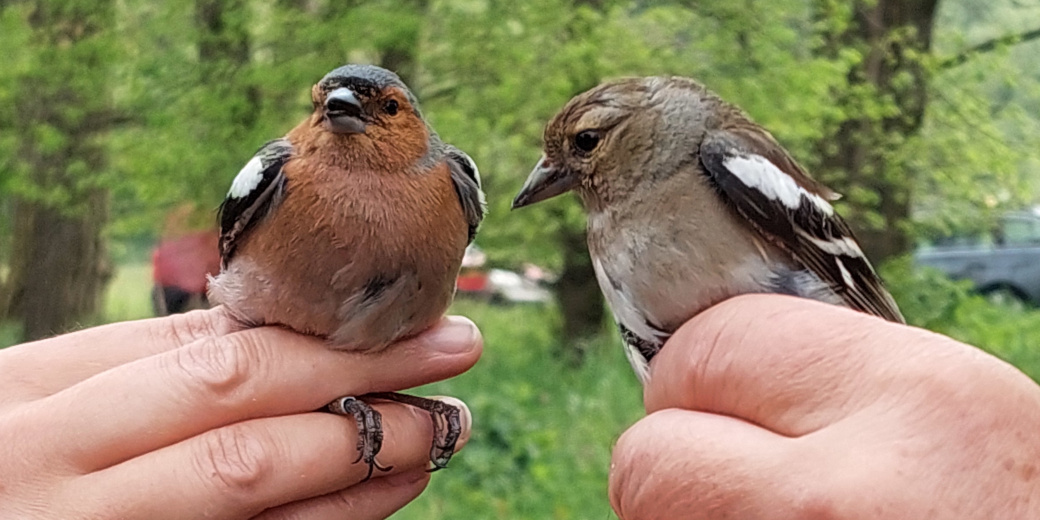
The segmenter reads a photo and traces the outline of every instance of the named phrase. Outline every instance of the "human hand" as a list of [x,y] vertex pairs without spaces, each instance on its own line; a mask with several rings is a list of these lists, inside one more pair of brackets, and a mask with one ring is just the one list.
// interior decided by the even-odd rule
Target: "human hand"
[[[345,417],[313,412],[339,396],[398,390],[454,376],[470,368],[480,356],[482,341],[473,323],[463,318],[446,318],[428,332],[375,354],[331,351],[319,340],[272,327],[241,330],[220,308],[164,318],[109,325],[10,348],[0,352],[0,518],[76,519],[285,518],[384,518],[416,497],[426,486],[432,424],[428,414],[396,403],[373,404],[382,413],[386,434],[379,462],[394,469],[363,483],[368,467],[356,461],[356,426]],[[464,406],[462,445],[468,439],[470,418]]]
[[624,433],[614,451],[610,482],[611,504],[622,519],[690,518],[855,519],[902,518],[957,519],[993,518],[1012,519],[1040,518],[1040,387],[1020,372],[992,356],[949,338],[821,303],[775,295],[752,295],[730,299],[699,315],[679,329],[651,364],[651,377],[643,398],[648,415]]

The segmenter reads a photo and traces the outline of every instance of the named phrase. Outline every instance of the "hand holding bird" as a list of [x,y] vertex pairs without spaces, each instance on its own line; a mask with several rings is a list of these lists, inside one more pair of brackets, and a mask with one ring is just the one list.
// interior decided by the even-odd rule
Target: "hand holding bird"
[[[281,325],[299,332],[326,338],[331,349],[374,352],[426,330],[439,320],[450,304],[464,251],[473,238],[485,211],[478,170],[467,154],[443,142],[424,120],[414,95],[395,74],[375,66],[349,65],[333,70],[312,88],[313,113],[285,136],[265,144],[235,178],[220,211],[222,272],[209,283],[210,300],[225,305],[232,315],[247,325]],[[458,410],[439,401],[392,393],[377,393],[368,397],[394,400],[426,409],[434,419],[436,432],[430,458],[438,469],[451,458],[459,432]],[[382,470],[375,459],[382,441],[381,417],[367,404],[350,396],[330,404],[331,411],[355,417],[359,431],[359,460]]]
[[647,364],[679,326],[708,307],[742,293],[781,293],[842,305],[900,323],[903,318],[848,227],[830,204],[838,195],[812,179],[764,128],[693,80],[679,77],[646,77],[607,82],[575,97],[550,121],[544,133],[544,155],[513,202],[515,209],[574,190],[588,212],[588,244],[596,275],[624,339],[629,360],[643,382],[648,377]]

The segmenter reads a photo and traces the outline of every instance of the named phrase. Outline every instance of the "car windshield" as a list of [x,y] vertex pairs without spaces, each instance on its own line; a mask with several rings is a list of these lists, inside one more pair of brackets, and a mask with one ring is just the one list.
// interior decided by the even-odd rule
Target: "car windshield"
[[1027,216],[1009,216],[1002,219],[1001,233],[997,234],[996,240],[998,244],[1006,246],[1027,246],[1040,244],[1040,220]]

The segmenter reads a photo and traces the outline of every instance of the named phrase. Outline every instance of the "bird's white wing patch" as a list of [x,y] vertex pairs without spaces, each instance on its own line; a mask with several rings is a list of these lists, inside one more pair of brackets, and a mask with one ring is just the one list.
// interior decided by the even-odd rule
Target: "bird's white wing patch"
[[855,287],[855,282],[851,274],[845,266],[839,257],[837,260],[836,258],[836,263],[841,273],[844,283],[849,287]]
[[486,207],[487,205],[485,194],[482,189],[482,181],[479,171],[475,162],[468,154],[463,153],[462,156],[467,162],[473,173],[473,176],[477,184],[478,188],[481,188],[478,192],[479,201],[482,207]]
[[472,171],[474,179],[478,186],[482,187],[482,182],[480,174],[476,164],[473,160],[469,155],[464,153],[458,154],[465,160],[469,167]]
[[866,258],[858,244],[852,238],[845,236],[835,237],[829,240],[821,239],[813,236],[801,229],[795,231],[801,236],[808,240],[821,250],[832,255],[844,255],[852,257],[859,257]]
[[[804,174],[779,146],[756,131],[744,129],[709,132],[700,146],[700,158],[706,172],[725,200],[765,238],[786,251],[797,262],[831,288],[847,306],[897,322],[905,322],[894,302],[855,240],[853,232],[825,198],[796,180]],[[781,162],[775,163],[766,158],[777,156]],[[801,290],[792,290],[790,294],[803,294]],[[819,295],[824,293],[814,290],[808,292]]]
[[799,186],[791,176],[784,172],[767,159],[758,155],[751,154],[747,156],[740,155],[728,157],[723,161],[723,165],[744,184],[759,191],[770,199],[776,200],[791,210],[797,210],[801,205],[801,198],[805,197],[822,212],[826,215],[832,215],[834,211],[832,206],[822,197]]
[[257,188],[263,177],[263,165],[260,156],[254,156],[240,171],[234,179],[227,195],[227,197],[234,199],[243,198]]
[[467,173],[471,175],[478,188],[478,196],[479,202],[482,207],[486,207],[487,204],[484,192],[482,190],[482,180],[477,166],[474,160],[466,153],[454,147],[454,157],[462,160],[468,168]]

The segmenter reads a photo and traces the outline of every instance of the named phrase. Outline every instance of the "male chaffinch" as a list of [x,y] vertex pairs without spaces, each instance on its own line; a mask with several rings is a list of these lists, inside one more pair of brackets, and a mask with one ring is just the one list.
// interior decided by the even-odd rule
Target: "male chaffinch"
[[839,196],[810,177],[766,130],[750,120],[739,108],[727,103],[693,80],[679,77],[647,77],[605,83],[575,97],[549,122],[544,133],[544,154],[512,204],[515,209],[575,190],[588,212],[588,244],[597,278],[618,324],[630,362],[644,384],[648,375],[648,362],[681,324],[714,304],[738,294],[759,292],[784,293],[845,306],[900,323],[904,319],[845,223],[828,201]]
[[[416,98],[396,74],[376,66],[348,65],[333,70],[312,87],[313,113],[283,137],[266,143],[235,177],[220,211],[222,272],[210,281],[209,296],[213,302],[222,303],[237,319],[249,325],[279,324],[302,333],[328,338],[330,349],[378,351],[401,339],[417,335],[437,322],[450,304],[463,255],[483,218],[485,205],[478,170],[469,155],[442,141],[422,117]],[[394,393],[381,393],[368,396],[402,402],[429,410],[436,430],[430,459],[438,469],[447,465],[460,431],[459,410],[442,402]],[[383,439],[379,413],[353,397],[343,397],[329,405],[330,411],[355,417],[359,431],[359,460],[382,470],[375,460]]]

